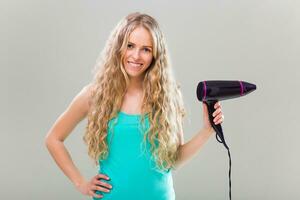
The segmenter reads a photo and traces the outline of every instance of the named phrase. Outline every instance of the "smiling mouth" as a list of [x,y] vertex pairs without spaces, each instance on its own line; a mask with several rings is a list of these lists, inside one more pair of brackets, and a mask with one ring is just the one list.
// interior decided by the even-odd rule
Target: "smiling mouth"
[[135,67],[140,67],[144,65],[141,63],[137,63],[129,61],[127,63],[132,66]]

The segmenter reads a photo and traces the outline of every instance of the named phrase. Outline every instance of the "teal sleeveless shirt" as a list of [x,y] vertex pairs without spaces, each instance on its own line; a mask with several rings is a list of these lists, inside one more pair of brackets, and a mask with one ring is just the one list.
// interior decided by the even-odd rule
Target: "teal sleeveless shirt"
[[107,182],[113,186],[109,193],[100,191],[96,191],[97,194],[102,194],[104,198],[97,198],[93,197],[94,200],[98,199],[109,200],[175,200],[175,195],[171,170],[165,171],[159,170],[156,166],[155,160],[151,154],[149,141],[147,141],[145,146],[143,142],[143,136],[149,128],[149,119],[147,114],[145,117],[144,126],[142,126],[141,115],[128,114],[120,111],[116,118],[111,119],[108,124],[108,133],[107,140],[109,152],[108,157],[104,160],[99,160],[99,172],[108,176],[110,180],[101,179],[102,182]]

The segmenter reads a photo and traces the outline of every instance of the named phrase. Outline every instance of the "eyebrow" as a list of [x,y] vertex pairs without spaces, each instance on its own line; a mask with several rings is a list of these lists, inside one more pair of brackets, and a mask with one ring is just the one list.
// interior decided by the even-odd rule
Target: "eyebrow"
[[[153,46],[148,46],[144,45],[143,47],[153,48],[151,47]],[[128,43],[136,45],[135,43],[128,41]]]

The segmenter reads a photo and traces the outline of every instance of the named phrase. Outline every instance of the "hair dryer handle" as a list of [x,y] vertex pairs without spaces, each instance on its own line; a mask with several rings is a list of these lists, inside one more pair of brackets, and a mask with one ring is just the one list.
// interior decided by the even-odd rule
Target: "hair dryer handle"
[[217,125],[213,122],[213,118],[214,119],[212,115],[215,110],[214,105],[219,101],[215,100],[210,100],[208,101],[203,101],[207,106],[208,110],[209,120],[216,133],[216,138],[218,142],[223,143],[223,145],[227,148],[225,149],[229,149],[229,148],[226,143],[223,132],[221,124],[217,124]]

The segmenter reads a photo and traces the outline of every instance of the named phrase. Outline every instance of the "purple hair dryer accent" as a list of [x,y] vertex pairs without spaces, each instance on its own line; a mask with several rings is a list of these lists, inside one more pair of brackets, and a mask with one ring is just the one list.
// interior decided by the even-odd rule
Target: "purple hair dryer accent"
[[256,89],[256,85],[247,82],[234,80],[210,80],[208,81],[203,81],[198,83],[197,90],[197,97],[199,101],[201,101],[207,105],[209,116],[209,120],[216,133],[216,138],[218,142],[222,143],[228,151],[229,161],[229,196],[231,200],[231,157],[229,148],[225,140],[221,124],[215,125],[213,121],[213,117],[212,115],[215,110],[214,107],[215,103],[218,101],[235,98],[243,96],[250,93]]

